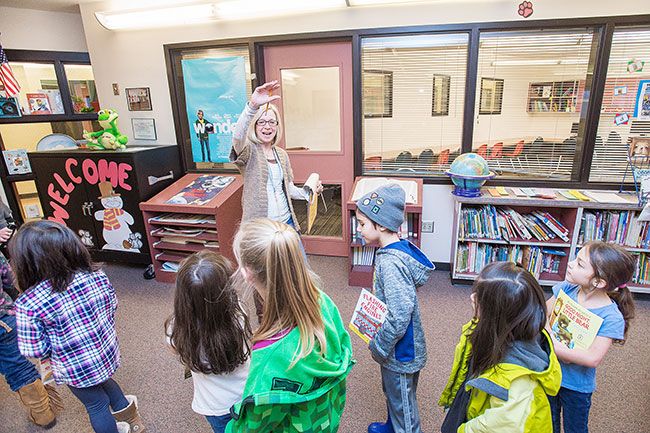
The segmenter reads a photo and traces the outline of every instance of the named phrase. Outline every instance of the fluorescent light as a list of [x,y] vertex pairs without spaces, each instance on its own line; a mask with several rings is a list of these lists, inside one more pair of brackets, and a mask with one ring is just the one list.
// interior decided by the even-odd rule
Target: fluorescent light
[[193,4],[173,7],[138,9],[119,11],[95,12],[95,17],[101,25],[110,30],[132,29],[154,27],[177,26],[209,22],[217,19],[214,2],[206,4]]
[[493,66],[519,66],[540,65],[558,65],[560,61],[556,59],[555,60],[551,59],[541,59],[537,60],[506,60],[494,61],[490,64]]
[[393,4],[416,3],[421,3],[426,2],[423,0],[348,0],[349,6],[369,6],[376,5]]
[[588,59],[564,59],[559,61],[559,63],[563,65],[579,65],[586,64],[588,63]]
[[304,0],[300,1],[292,0],[276,0],[272,1],[264,0],[225,0],[216,4],[216,12],[219,18],[227,20],[256,19],[272,16],[296,14],[300,13],[321,11],[326,9],[345,8],[346,4],[345,0]]

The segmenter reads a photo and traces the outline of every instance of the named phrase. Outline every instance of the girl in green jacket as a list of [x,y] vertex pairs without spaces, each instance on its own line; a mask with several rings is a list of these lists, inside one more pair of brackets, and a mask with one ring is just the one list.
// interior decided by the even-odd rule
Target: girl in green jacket
[[242,223],[234,242],[234,250],[239,266],[238,272],[259,294],[264,302],[260,327],[254,332],[250,371],[241,402],[234,405],[231,412],[233,419],[226,428],[226,432],[266,433],[271,432],[333,433],[337,431],[345,402],[346,378],[353,364],[351,342],[337,308],[331,299],[318,288],[317,278],[309,268],[300,247],[299,234],[286,224],[263,218]]
[[477,433],[481,432],[518,433],[552,433],[553,429],[549,404],[547,395],[556,395],[561,385],[561,368],[553,350],[553,344],[544,328],[546,320],[546,309],[543,291],[534,277],[524,268],[511,262],[496,262],[486,266],[479,275],[473,287],[471,298],[474,309],[474,319],[463,328],[460,342],[456,348],[454,363],[451,376],[439,402],[441,406],[450,409],[443,425],[442,432]]

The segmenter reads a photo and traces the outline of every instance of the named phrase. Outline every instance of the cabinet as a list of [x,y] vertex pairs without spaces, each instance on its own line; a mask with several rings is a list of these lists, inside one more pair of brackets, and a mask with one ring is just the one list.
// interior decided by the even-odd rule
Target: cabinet
[[139,203],[151,197],[173,182],[181,175],[177,146],[131,147],[121,151],[61,150],[34,152],[29,153],[29,159],[33,170],[44,217],[66,225],[79,235],[96,261],[121,261],[144,264],[149,263],[149,251],[145,236],[145,227],[138,207]]
[[[637,257],[637,270],[629,286],[632,291],[650,293],[650,223],[637,221],[640,210],[634,195],[600,191],[594,192],[594,196],[616,198],[615,202],[568,200],[557,191],[552,190],[557,198],[551,200],[532,197],[517,197],[512,193],[508,196],[497,197],[485,196],[470,198],[454,196],[455,205],[451,260],[452,281],[474,280],[484,265],[493,261],[507,260],[520,262],[534,274],[542,285],[550,286],[564,280],[567,264],[577,253],[584,243],[590,240],[600,240],[620,244]],[[527,228],[537,224],[546,236],[523,238],[517,233],[510,235],[507,226],[510,218],[517,218],[512,212],[527,218]],[[556,226],[558,231],[554,231],[548,223]],[[586,196],[590,191],[582,191]]]
[[553,82],[538,82],[530,83],[529,87],[527,105],[527,112],[534,113],[541,113],[546,112],[559,113],[563,112],[570,113],[576,112],[577,108],[578,87],[579,81],[557,81]]
[[225,175],[235,178],[209,201],[203,205],[189,204],[170,204],[168,201],[197,180],[201,176],[214,178],[218,175],[206,175],[191,173],[184,176],[152,198],[140,204],[145,225],[151,258],[155,272],[156,280],[162,282],[174,282],[178,265],[188,255],[205,249],[222,254],[234,263],[235,259],[232,248],[232,242],[240,223],[242,212],[241,204],[243,185],[243,181],[240,175]]
[[[362,177],[356,177],[352,194],[346,205],[347,212],[350,223],[350,242],[348,258],[349,262],[349,285],[370,288],[373,282],[374,260],[376,249],[380,246],[376,244],[364,244],[360,235],[357,231],[356,208],[355,199],[360,180],[365,179],[375,179],[380,181],[384,178]],[[422,222],[421,218],[422,212],[422,204],[423,184],[422,179],[408,178],[389,178],[398,181],[411,182],[415,183],[416,196],[415,203],[407,203],[405,209],[405,221],[400,231],[400,237],[407,239],[420,248]],[[369,192],[375,189],[374,187],[364,192]]]

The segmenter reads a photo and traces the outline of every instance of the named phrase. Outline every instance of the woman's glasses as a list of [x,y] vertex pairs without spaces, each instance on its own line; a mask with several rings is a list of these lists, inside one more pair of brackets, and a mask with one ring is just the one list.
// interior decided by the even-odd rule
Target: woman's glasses
[[267,124],[272,127],[276,127],[278,125],[278,121],[273,119],[269,119],[271,120],[257,120],[256,125],[261,126],[266,126]]

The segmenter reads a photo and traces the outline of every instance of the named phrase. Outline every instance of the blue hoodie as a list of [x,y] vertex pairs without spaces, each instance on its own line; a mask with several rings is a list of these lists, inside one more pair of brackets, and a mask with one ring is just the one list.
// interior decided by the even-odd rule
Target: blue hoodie
[[386,369],[399,373],[415,373],[425,366],[427,353],[424,332],[422,327],[416,289],[427,281],[434,266],[421,250],[405,239],[386,246],[377,251],[373,286],[375,295],[387,305],[388,313],[385,321],[369,345],[374,358]]

